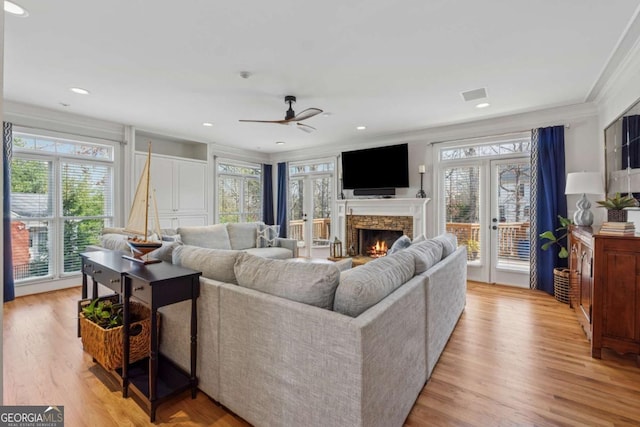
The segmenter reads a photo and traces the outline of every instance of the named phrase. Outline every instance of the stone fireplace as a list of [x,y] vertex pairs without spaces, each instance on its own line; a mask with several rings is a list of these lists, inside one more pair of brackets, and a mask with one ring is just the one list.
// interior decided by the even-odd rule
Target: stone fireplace
[[400,230],[387,230],[365,229],[358,229],[358,245],[356,249],[356,255],[375,257],[385,256],[388,250],[398,238],[402,236],[403,232]]
[[395,240],[405,234],[413,239],[413,218],[408,216],[354,215],[349,215],[347,222],[347,228],[345,245],[349,250],[353,247],[356,255],[377,257],[386,254],[386,250],[379,248],[376,254],[373,248],[377,245],[383,244],[388,248],[392,245]]
[[412,238],[422,234],[426,234],[426,206],[430,199],[347,199],[337,201],[338,211],[336,229],[338,236],[343,242],[344,253],[348,253],[351,248],[357,255],[370,256],[371,248],[378,242],[384,242],[389,248],[396,239],[404,234]]

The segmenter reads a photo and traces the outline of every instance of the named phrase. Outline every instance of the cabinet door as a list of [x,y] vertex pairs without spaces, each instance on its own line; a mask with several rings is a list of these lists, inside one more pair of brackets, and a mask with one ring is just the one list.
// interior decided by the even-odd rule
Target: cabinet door
[[191,213],[195,212],[202,213],[207,211],[207,199],[206,164],[196,162],[182,161],[177,160],[174,165],[176,169],[175,178],[176,184],[175,191],[177,202],[176,207],[179,214]]
[[[174,202],[173,165],[173,161],[169,159],[158,157],[152,155],[151,164],[151,189],[155,191],[157,203],[158,211],[160,215],[165,214],[170,214],[175,212]],[[135,159],[135,170],[136,182],[138,181],[146,160],[146,154],[136,154]]]
[[580,272],[579,295],[579,306],[588,323],[591,323],[592,311],[592,268],[593,256],[591,248],[587,247],[586,245],[582,245],[581,250],[579,254],[580,258],[579,266]]
[[638,299],[637,290],[637,279],[636,275],[639,257],[635,253],[611,250],[604,255],[606,280],[601,284],[603,288],[602,301],[603,308],[602,315],[602,336],[605,337],[632,341],[637,339],[637,330],[638,308],[636,303]]

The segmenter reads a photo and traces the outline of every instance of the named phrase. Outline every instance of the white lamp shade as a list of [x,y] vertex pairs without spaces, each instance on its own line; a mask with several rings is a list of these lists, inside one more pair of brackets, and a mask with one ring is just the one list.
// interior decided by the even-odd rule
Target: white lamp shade
[[599,172],[574,172],[567,175],[565,191],[565,194],[595,194],[593,195],[605,194],[603,178]]

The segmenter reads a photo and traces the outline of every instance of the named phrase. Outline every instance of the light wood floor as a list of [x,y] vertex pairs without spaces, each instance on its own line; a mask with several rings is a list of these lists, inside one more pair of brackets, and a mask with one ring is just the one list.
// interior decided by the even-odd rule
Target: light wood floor
[[[513,288],[469,283],[466,309],[429,381],[418,398],[406,422],[410,426],[603,425],[640,425],[640,370],[632,357],[603,352],[603,360],[592,359],[589,354],[589,345],[571,310],[544,293]],[[64,405],[66,426],[148,426],[148,416],[130,399],[122,399],[120,392],[105,385],[103,373],[83,351],[76,331],[75,306],[80,292],[78,288],[19,298],[4,306],[4,405]],[[205,426],[240,426],[246,423],[216,405],[202,393],[193,401],[187,393],[159,406],[156,425]]]

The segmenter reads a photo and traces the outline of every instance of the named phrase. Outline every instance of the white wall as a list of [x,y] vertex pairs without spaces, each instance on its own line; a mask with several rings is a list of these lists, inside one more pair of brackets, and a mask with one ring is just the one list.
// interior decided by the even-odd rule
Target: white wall
[[[336,144],[318,149],[309,149],[280,153],[271,157],[272,162],[300,160],[331,156],[337,156],[341,151],[407,142],[409,146],[410,189],[397,189],[397,197],[414,198],[420,186],[420,178],[418,172],[418,165],[425,164],[428,172],[425,176],[425,191],[430,198],[435,194],[433,186],[433,166],[436,153],[433,143],[527,131],[534,128],[558,125],[566,125],[565,132],[566,171],[570,172],[583,170],[604,172],[602,160],[604,148],[600,135],[598,112],[596,105],[592,103],[554,108],[477,121],[430,128],[419,132],[401,133],[381,138],[371,138],[370,143],[357,145],[349,144]],[[433,200],[428,205],[427,219],[428,229],[427,234],[431,236],[437,233],[435,215],[439,204],[437,200]],[[570,215],[575,210],[576,196],[570,196],[568,202]],[[601,222],[605,215],[601,212],[594,211],[597,220]],[[345,192],[348,198],[351,192]]]

